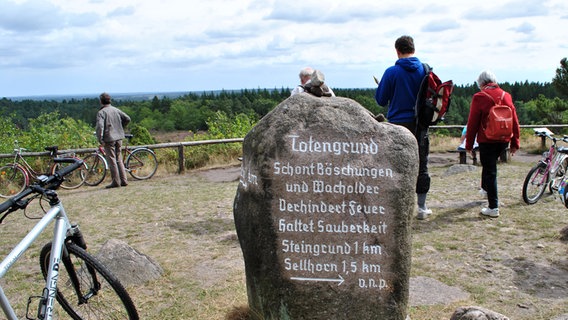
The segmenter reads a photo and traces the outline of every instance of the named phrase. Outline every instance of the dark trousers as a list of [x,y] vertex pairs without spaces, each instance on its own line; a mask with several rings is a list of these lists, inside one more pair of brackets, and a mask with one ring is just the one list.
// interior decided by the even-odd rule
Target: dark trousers
[[497,162],[502,152],[508,147],[508,143],[479,143],[479,148],[480,160],[482,167],[481,182],[481,186],[487,193],[489,208],[493,209],[499,207],[498,200],[497,173]]
[[112,180],[111,184],[119,186],[127,183],[126,172],[123,162],[121,151],[122,144],[122,140],[119,140],[111,142],[105,142],[104,147],[106,157],[111,175]]
[[430,187],[430,178],[428,170],[429,144],[429,135],[428,128],[422,129],[417,127],[416,123],[412,122],[413,123],[393,123],[399,125],[400,125],[410,130],[417,139],[419,156],[419,169],[416,188],[416,194],[423,194],[428,192]]

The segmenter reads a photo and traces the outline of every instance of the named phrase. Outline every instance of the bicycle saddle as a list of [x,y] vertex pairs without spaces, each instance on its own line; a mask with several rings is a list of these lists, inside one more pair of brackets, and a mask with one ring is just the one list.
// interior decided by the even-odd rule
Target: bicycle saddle
[[43,148],[47,151],[49,151],[55,153],[58,151],[58,146],[50,146]]
[[557,151],[561,153],[568,154],[568,147],[561,146],[557,148]]

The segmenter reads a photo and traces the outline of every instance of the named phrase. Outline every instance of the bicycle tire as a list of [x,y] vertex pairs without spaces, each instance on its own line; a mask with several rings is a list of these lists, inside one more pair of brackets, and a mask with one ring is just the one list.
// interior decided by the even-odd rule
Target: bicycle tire
[[106,161],[103,156],[97,153],[87,155],[83,160],[87,166],[87,173],[85,179],[85,184],[89,186],[96,186],[100,184],[106,178],[107,172],[107,165]]
[[[66,242],[63,256],[60,265],[56,299],[65,311],[75,320],[98,319],[121,319],[138,320],[139,318],[136,308],[129,295],[123,286],[113,274],[99,261],[85,250],[72,242]],[[40,265],[44,279],[47,277],[51,248],[51,241],[43,247],[40,254]],[[78,279],[81,299],[77,296],[77,292],[72,279]],[[77,276],[72,278],[71,274]]]
[[[80,169],[72,171],[72,172],[65,176],[65,180],[60,184],[63,189],[74,189],[78,188],[84,184],[87,173],[88,167],[84,162]],[[56,163],[52,166],[51,173],[52,175],[56,172],[69,165],[73,165],[70,163]]]
[[528,173],[523,183],[522,196],[525,203],[531,205],[537,203],[542,196],[545,190],[549,183],[549,179],[550,178],[546,177],[544,182],[542,182],[542,177],[546,172],[546,168],[545,164],[536,164]]
[[129,172],[132,177],[139,180],[143,180],[151,178],[155,173],[157,169],[158,163],[155,154],[152,150],[145,148],[138,148],[131,152],[126,159],[125,166]]
[[12,164],[8,164],[0,167],[0,197],[5,198],[9,198],[16,195],[20,193],[25,189],[28,184],[28,177],[27,173],[23,168],[18,165]]

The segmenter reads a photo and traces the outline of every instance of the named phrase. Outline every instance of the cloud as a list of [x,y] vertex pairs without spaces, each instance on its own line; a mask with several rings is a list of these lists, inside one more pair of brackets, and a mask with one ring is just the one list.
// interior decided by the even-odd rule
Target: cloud
[[56,7],[47,2],[41,2],[37,3],[25,2],[20,4],[11,2],[3,2],[0,12],[0,28],[14,32],[28,32],[41,30],[42,31],[54,29],[63,26],[65,23]]
[[[445,73],[457,83],[470,82],[473,74],[484,68],[500,69],[499,74],[505,75],[519,65],[527,65],[526,75],[539,75],[538,70],[554,70],[567,46],[557,39],[564,39],[568,28],[567,6],[564,0],[511,0],[488,2],[482,4],[458,1],[449,5],[434,0],[420,1],[412,5],[400,0],[353,0],[348,1],[286,0],[219,0],[197,1],[177,0],[154,1],[148,0],[3,0],[0,10],[0,89],[8,95],[46,92],[46,84],[38,79],[49,79],[60,86],[59,92],[65,93],[72,88],[84,92],[99,91],[100,83],[119,91],[148,89],[155,90],[188,90],[253,87],[277,87],[296,84],[298,70],[306,65],[321,68],[337,87],[373,86],[371,74],[379,75],[397,59],[393,44],[398,35],[409,34],[415,38],[419,58],[432,64],[441,74]],[[542,71],[539,80],[549,78]]]
[[432,21],[421,28],[421,31],[426,32],[440,32],[448,30],[457,29],[459,29],[461,25],[457,21],[450,19],[444,19],[442,20],[438,20]]
[[135,13],[136,12],[135,7],[131,6],[126,6],[128,7],[119,7],[113,10],[107,14],[107,17],[112,18],[124,16],[133,16]]
[[2,10],[0,10],[0,28],[15,33],[27,33],[34,32],[40,34],[47,34],[54,31],[66,28],[81,27],[91,26],[100,20],[100,15],[89,13],[71,13],[63,11],[58,7],[47,1],[28,1],[20,3],[16,3],[9,1],[2,3]]
[[258,28],[251,26],[242,26],[234,28],[218,28],[207,30],[203,33],[203,39],[210,39],[210,42],[227,41],[231,42],[238,41],[242,41],[245,39],[255,37],[259,35]]
[[530,35],[528,34],[532,34],[535,29],[535,26],[532,24],[528,22],[524,22],[516,27],[510,28],[510,30],[520,33]]
[[281,20],[289,22],[302,23],[319,23],[340,24],[357,21],[369,21],[378,20],[382,18],[401,18],[406,16],[413,11],[406,8],[402,9],[385,3],[377,4],[373,2],[365,1],[350,1],[337,4],[333,2],[308,1],[292,4],[288,1],[281,0],[277,0],[269,13],[265,18],[268,20]]
[[281,1],[277,1],[276,4],[272,10],[266,17],[266,19],[271,20],[282,20],[290,22],[302,23],[318,21],[322,20],[322,13],[325,8],[317,9],[316,10],[317,6],[307,3],[303,3],[297,6],[290,6],[285,3],[281,3]]
[[499,6],[492,6],[491,3],[485,2],[483,6],[478,6],[471,8],[471,10],[463,15],[464,18],[474,20],[501,20],[509,18],[523,18],[541,16],[546,16],[548,13],[548,8],[543,5],[544,0],[542,1],[535,1],[517,0],[508,2]]
[[385,4],[368,3],[364,4],[353,2],[345,2],[329,11],[323,20],[324,22],[335,23],[360,22],[379,21],[384,18],[403,18],[409,14],[412,10],[402,10],[401,9],[391,5]]

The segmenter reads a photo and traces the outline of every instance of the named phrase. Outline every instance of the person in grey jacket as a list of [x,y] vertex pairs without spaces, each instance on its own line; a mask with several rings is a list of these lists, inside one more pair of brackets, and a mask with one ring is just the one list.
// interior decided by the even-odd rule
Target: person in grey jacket
[[126,176],[126,172],[121,153],[122,141],[125,137],[124,127],[126,127],[131,120],[129,116],[119,109],[111,105],[111,96],[107,93],[103,93],[99,96],[101,107],[97,113],[96,124],[96,136],[100,144],[103,145],[112,180],[111,184],[108,185],[104,188],[115,188],[121,186],[127,186],[128,184]]

